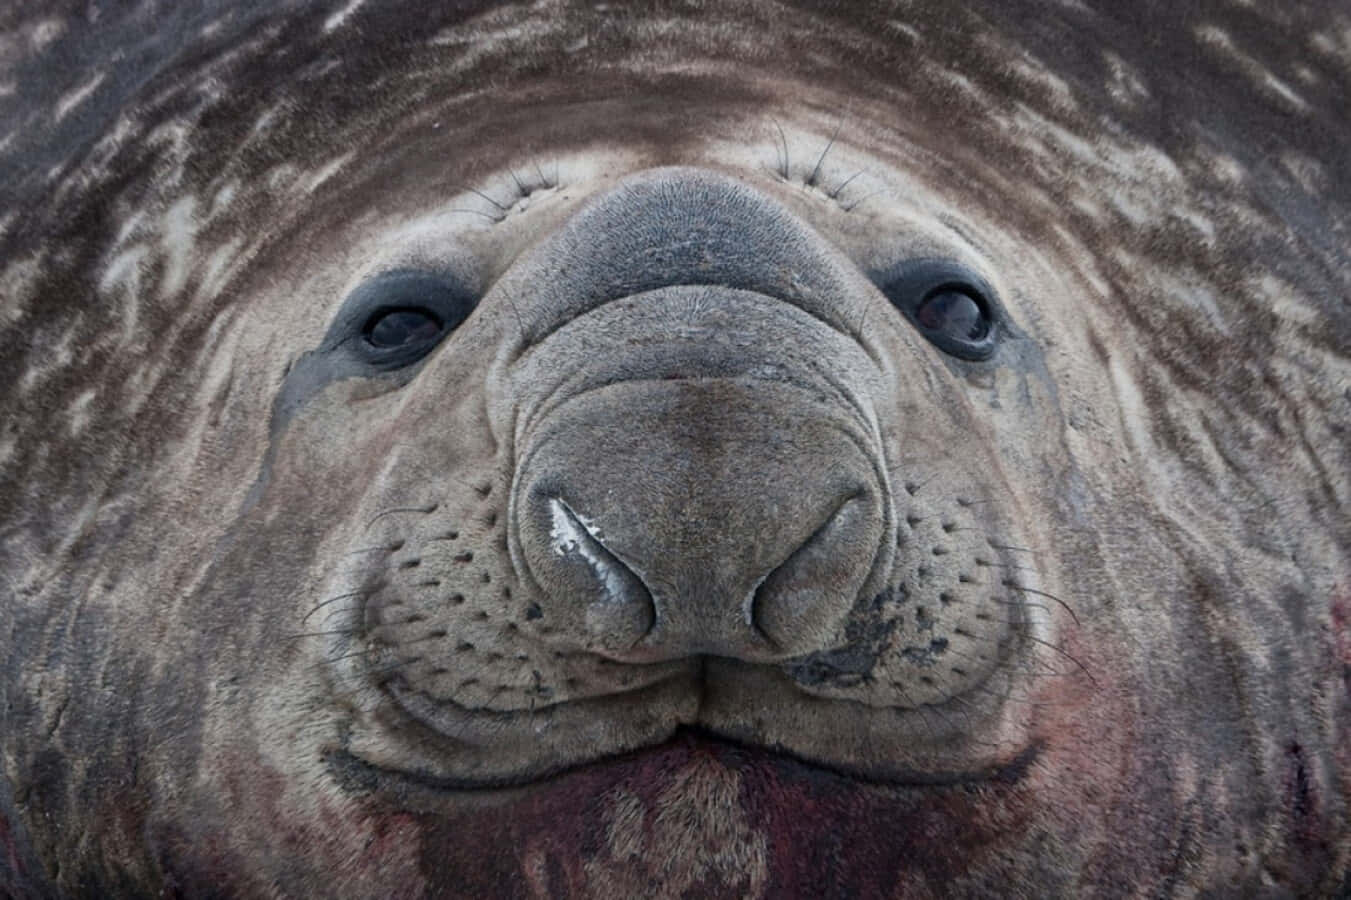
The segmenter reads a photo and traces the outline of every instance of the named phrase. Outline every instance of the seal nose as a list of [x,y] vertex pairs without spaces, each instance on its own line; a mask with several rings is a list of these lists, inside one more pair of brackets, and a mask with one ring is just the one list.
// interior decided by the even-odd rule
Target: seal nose
[[540,612],[560,637],[622,662],[651,662],[704,654],[768,662],[835,646],[842,640],[843,623],[874,568],[887,528],[874,468],[840,418],[825,416],[791,388],[694,380],[614,384],[578,397],[552,413],[548,431],[526,460],[516,514],[518,540],[530,574],[543,595]]

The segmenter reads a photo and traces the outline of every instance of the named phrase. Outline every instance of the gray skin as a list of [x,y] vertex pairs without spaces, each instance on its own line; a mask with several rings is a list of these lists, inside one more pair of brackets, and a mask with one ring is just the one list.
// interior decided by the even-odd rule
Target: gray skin
[[[399,6],[357,2],[324,6],[149,4],[66,16],[14,3],[0,22],[0,896],[558,897],[1325,896],[1351,893],[1351,413],[1351,123],[1351,15],[1343,9],[992,3],[667,5]],[[923,327],[914,304],[956,277],[991,320],[981,353]],[[374,348],[372,325],[389,306],[434,314],[426,342]]]

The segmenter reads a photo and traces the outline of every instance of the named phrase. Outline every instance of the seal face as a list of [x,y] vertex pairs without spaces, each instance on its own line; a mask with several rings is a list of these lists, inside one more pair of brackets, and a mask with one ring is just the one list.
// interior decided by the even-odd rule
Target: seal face
[[103,10],[87,23],[21,10],[0,47],[0,158],[0,326],[0,791],[0,896],[896,897],[1346,893],[1351,685],[1346,295],[1348,28],[1334,9],[1065,6],[724,3],[713,7],[458,4],[446,9],[354,2],[337,7],[177,11],[147,38],[144,12]]
[[[990,357],[998,348],[993,289],[953,261],[894,265],[876,285],[800,217],[748,185],[704,169],[658,169],[637,172],[604,189],[502,273],[480,305],[509,305],[518,330],[505,344],[482,336],[490,322],[471,318],[447,338],[448,325],[470,304],[435,275],[401,271],[371,276],[353,291],[320,347],[291,370],[278,412],[279,457],[293,438],[318,454],[265,489],[295,494],[318,491],[345,457],[377,461],[383,472],[352,495],[342,523],[351,563],[332,573],[313,619],[337,632],[346,680],[371,680],[427,737],[412,757],[364,717],[352,734],[379,748],[354,756],[464,787],[519,781],[664,740],[684,726],[875,777],[935,777],[999,767],[1024,747],[964,744],[963,728],[934,729],[935,711],[961,702],[964,716],[1000,717],[999,692],[1016,680],[1038,627],[1018,593],[1035,581],[1035,566],[1015,562],[1017,506],[995,453],[947,453],[982,427],[956,372],[944,371],[937,358]],[[475,464],[466,429],[440,427],[450,385],[468,397],[490,397],[485,423],[495,451]],[[371,379],[398,377],[397,386],[354,406],[316,384],[334,372],[347,392],[362,379],[344,361],[361,353]],[[861,314],[891,317],[883,342],[854,328]],[[338,442],[300,436],[337,421],[353,439]],[[447,375],[477,354],[478,384]],[[912,329],[887,302],[912,313]]]

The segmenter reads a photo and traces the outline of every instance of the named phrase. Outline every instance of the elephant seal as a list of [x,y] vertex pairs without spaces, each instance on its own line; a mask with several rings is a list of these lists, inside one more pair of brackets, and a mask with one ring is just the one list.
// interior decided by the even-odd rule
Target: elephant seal
[[58,13],[13,3],[4,16],[0,503],[0,893],[9,896],[557,897],[1326,896],[1351,892],[1351,572],[1349,218],[1351,15],[1332,6],[1045,3],[446,4],[142,4]]

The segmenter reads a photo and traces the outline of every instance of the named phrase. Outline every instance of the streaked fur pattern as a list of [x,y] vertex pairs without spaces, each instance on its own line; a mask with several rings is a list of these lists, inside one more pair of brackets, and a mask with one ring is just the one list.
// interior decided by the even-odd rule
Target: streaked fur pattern
[[[1351,157],[1351,13],[1335,4],[879,3],[399,4],[344,0],[328,4],[142,4],[120,8],[11,3],[0,16],[0,669],[0,896],[74,896],[1335,896],[1351,892]],[[877,350],[882,377],[840,342],[845,394],[901,391],[876,422],[898,551],[877,605],[850,636],[875,651],[861,680],[828,655],[793,676],[813,698],[902,711],[881,737],[843,716],[806,729],[764,687],[707,727],[730,731],[738,710],[769,710],[717,752],[683,732],[620,771],[589,760],[648,742],[626,707],[607,731],[475,756],[474,766],[573,765],[566,773],[497,792],[387,786],[372,768],[454,774],[455,766],[390,725],[379,669],[399,670],[420,695],[496,714],[629,689],[629,674],[591,654],[564,655],[511,560],[515,410],[532,409],[552,368],[512,369],[508,351],[567,321],[548,255],[579,214],[668,165],[715,174],[807,225],[854,302],[832,309],[842,332]],[[451,260],[478,287],[481,307],[410,382],[349,377],[290,394],[349,291],[374,272]],[[961,256],[993,281],[1019,332],[993,365],[965,369],[922,345],[864,277],[899,248]],[[988,676],[933,654],[1004,643],[1008,627],[1026,637]],[[937,785],[866,775],[891,765],[910,773],[983,772]],[[596,351],[577,333],[559,357],[584,367]],[[661,696],[651,715],[682,721],[684,696]],[[905,530],[951,572],[904,555]],[[921,615],[916,598],[927,578],[948,578]],[[720,313],[688,294],[685,322]],[[730,510],[753,506],[754,478]]]

